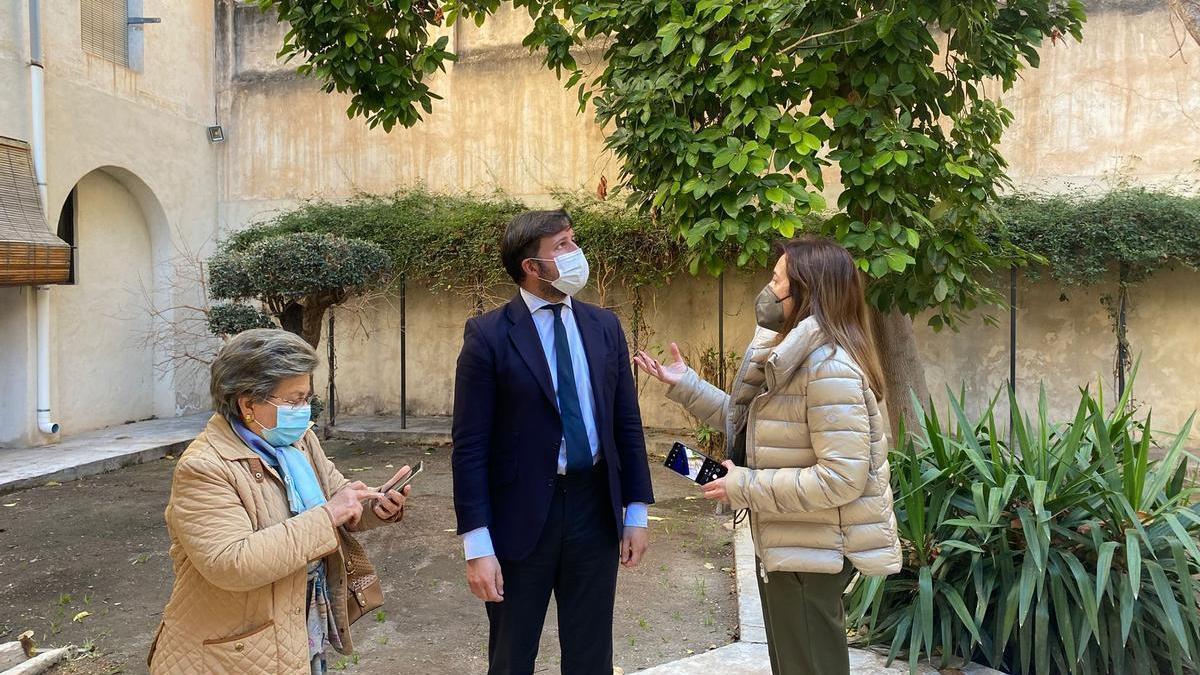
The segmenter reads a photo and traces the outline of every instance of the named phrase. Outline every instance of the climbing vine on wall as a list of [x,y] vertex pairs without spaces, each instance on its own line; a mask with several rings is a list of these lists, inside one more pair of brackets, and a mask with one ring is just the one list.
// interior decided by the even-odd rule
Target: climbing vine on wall
[[[281,234],[302,232],[331,233],[375,243],[391,256],[393,279],[419,284],[436,293],[449,293],[468,299],[479,313],[508,299],[510,282],[500,262],[499,243],[505,227],[515,214],[534,208],[502,193],[448,195],[417,186],[386,195],[364,195],[345,202],[312,202],[231,236],[240,245]],[[647,340],[643,288],[660,285],[684,268],[682,243],[667,229],[624,205],[624,200],[608,201],[570,191],[553,195],[572,215],[578,240],[587,253],[599,302],[624,313],[630,325],[634,345],[644,345]]]
[[995,241],[1007,241],[1042,258],[1045,263],[1028,269],[1035,276],[1045,272],[1064,285],[1096,285],[1104,283],[1109,273],[1116,273],[1116,292],[1103,295],[1101,301],[1109,314],[1117,340],[1114,370],[1121,390],[1132,360],[1132,351],[1126,335],[1126,316],[1130,307],[1130,289],[1160,269],[1178,267],[1200,269],[1200,198],[1133,188],[1126,188],[1091,197],[1016,195],[1003,199],[1001,205],[1004,227],[993,234]]

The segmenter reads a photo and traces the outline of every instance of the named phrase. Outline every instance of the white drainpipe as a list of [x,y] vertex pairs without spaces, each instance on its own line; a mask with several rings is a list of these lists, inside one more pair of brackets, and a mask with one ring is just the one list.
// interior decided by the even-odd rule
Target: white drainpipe
[[[44,71],[42,60],[40,0],[29,0],[30,38],[30,66],[33,134],[32,145],[35,174],[44,215],[48,210],[45,151],[45,124]],[[52,421],[50,399],[50,295],[48,286],[37,286],[36,293],[37,344],[37,418],[39,430],[45,434],[58,434],[60,426]]]

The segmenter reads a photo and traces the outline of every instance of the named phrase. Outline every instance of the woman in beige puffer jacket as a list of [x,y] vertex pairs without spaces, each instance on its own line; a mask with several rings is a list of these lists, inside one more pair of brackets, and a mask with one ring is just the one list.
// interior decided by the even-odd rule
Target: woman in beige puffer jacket
[[671,386],[667,395],[706,424],[726,431],[729,475],[704,486],[704,496],[749,511],[760,576],[759,581],[773,674],[780,675],[837,675],[850,673],[842,596],[854,571],[869,576],[889,575],[901,569],[900,547],[893,510],[879,364],[871,336],[861,277],[848,251],[831,241],[808,237],[785,242],[771,281],[756,300],[757,329],[729,395],[705,381],[686,365],[673,344],[674,362],[665,366],[644,352],[635,359],[644,370]]

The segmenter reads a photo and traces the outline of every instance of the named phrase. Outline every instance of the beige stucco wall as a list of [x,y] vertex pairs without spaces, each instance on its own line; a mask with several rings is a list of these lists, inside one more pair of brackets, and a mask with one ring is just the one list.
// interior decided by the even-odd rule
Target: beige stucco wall
[[[434,88],[445,97],[422,125],[386,134],[344,117],[345,99],[319,93],[312,83],[292,78],[270,59],[284,32],[244,7],[230,16],[237,47],[229,49],[228,83],[221,96],[231,128],[221,206],[222,226],[235,229],[309,197],[340,198],[359,192],[383,192],[417,181],[449,191],[502,189],[535,204],[547,203],[551,188],[592,188],[602,174],[614,181],[619,167],[602,150],[603,137],[589,115],[578,116],[575,99],[519,44],[527,19],[508,11],[481,30],[459,26],[451,44],[465,57],[435,80]],[[1016,185],[1022,189],[1071,192],[1102,189],[1121,180],[1190,189],[1199,152],[1187,139],[1200,138],[1200,48],[1188,42],[1177,55],[1169,17],[1159,2],[1119,1],[1092,2],[1084,42],[1043,46],[1041,69],[1029,71],[1004,99],[1017,117],[1003,145]],[[1018,324],[1018,380],[1022,402],[1032,402],[1043,378],[1056,417],[1072,413],[1078,387],[1103,379],[1111,389],[1114,335],[1098,298],[1108,287],[1062,290],[1051,282],[1022,280]],[[1137,400],[1155,408],[1155,427],[1177,429],[1200,402],[1190,383],[1200,372],[1200,339],[1191,326],[1200,304],[1194,271],[1161,274],[1135,290],[1129,330],[1133,348],[1143,355]],[[347,308],[338,312],[339,391],[343,414],[396,412],[399,404],[399,317],[392,297],[359,312]],[[470,305],[463,300],[413,289],[409,295],[409,405],[413,414],[446,414],[451,406],[454,361]],[[996,328],[975,319],[957,333],[935,333],[918,320],[917,332],[932,392],[966,383],[969,399],[979,405],[1001,387],[1008,377],[1008,314]],[[673,339],[695,353],[716,345],[716,281],[682,278],[647,296],[654,345]],[[727,282],[726,349],[740,350],[752,330],[751,301],[764,279],[742,275]],[[643,389],[643,415],[650,426],[679,427],[691,424],[650,382]]]
[[[603,134],[567,91],[519,44],[527,19],[506,11],[482,29],[461,25],[448,31],[462,59],[433,80],[443,98],[422,125],[385,134],[343,114],[348,101],[296,76],[273,59],[285,30],[251,6],[227,0],[148,2],[145,14],[162,17],[163,23],[146,27],[146,71],[136,74],[83,53],[79,44],[79,0],[44,0],[50,211],[54,221],[68,192],[87,175],[104,194],[92,203],[110,205],[80,222],[116,222],[126,237],[139,226],[129,204],[137,204],[145,236],[127,256],[143,275],[148,264],[159,299],[168,305],[189,299],[196,289],[171,289],[170,261],[178,248],[209,250],[215,236],[311,198],[339,199],[360,192],[385,192],[415,182],[450,191],[502,189],[533,204],[547,204],[553,188],[592,188],[603,174],[614,183],[620,168],[603,150]],[[1193,180],[1200,123],[1200,48],[1187,42],[1179,53],[1163,3],[1134,0],[1093,0],[1083,44],[1044,45],[1041,69],[1029,71],[1004,99],[1017,118],[1003,145],[1018,187],[1061,191],[1094,190],[1119,180],[1184,187]],[[1051,283],[1024,284],[1019,357],[1023,397],[1033,395],[1032,378],[1048,376],[1053,409],[1065,415],[1077,386],[1111,374],[1112,334],[1097,296],[1108,289],[1069,290],[1069,303]],[[1156,426],[1177,427],[1197,402],[1189,382],[1200,372],[1200,342],[1190,324],[1200,306],[1193,272],[1162,274],[1136,289],[1129,337],[1144,359],[1138,399],[1156,407]],[[399,404],[398,316],[393,298],[377,301],[364,316],[342,310],[338,334],[342,412],[394,412]],[[414,289],[409,298],[409,398],[415,413],[448,413],[453,369],[468,303]],[[34,341],[32,292],[0,288],[0,444],[45,440],[33,428]],[[68,434],[100,421],[86,419],[79,402],[105,396],[109,385],[82,363],[116,349],[133,364],[127,347],[102,344],[66,327],[74,297],[92,292],[105,300],[88,313],[113,313],[119,293],[90,289],[86,274],[79,289],[58,289],[64,306],[55,311],[55,404]],[[917,329],[933,390],[965,381],[973,398],[993,392],[1006,376],[1007,329],[972,323],[957,335]],[[716,344],[716,282],[683,277],[647,296],[653,343],[675,338],[695,352]],[[0,4],[0,134],[29,139],[26,3]],[[148,391],[154,415],[167,415],[205,405],[204,381],[144,376],[145,364],[139,361],[127,419],[143,414]],[[747,304],[763,280],[743,275],[727,283],[726,348],[738,349],[752,328]],[[685,426],[688,421],[649,384],[642,399],[647,422],[655,426]],[[203,129],[218,120],[229,141],[210,146]],[[111,284],[127,287],[130,279],[112,275]]]
[[[52,306],[52,327],[55,337],[52,353],[53,407],[59,418],[78,428],[96,428],[149,417],[154,413],[154,353],[144,342],[151,329],[151,316],[143,310],[142,288],[153,284],[152,250],[148,226],[138,201],[120,182],[99,170],[86,176],[77,184],[77,237],[78,247],[77,284],[56,289]],[[102,392],[94,385],[79,391],[78,383],[104,383]]]
[[[214,237],[219,149],[206,142],[205,128],[215,117],[214,9],[211,0],[146,2],[145,14],[162,18],[162,23],[145,27],[145,71],[137,73],[83,52],[80,42],[80,0],[44,0],[42,4],[46,115],[48,206],[50,223],[56,223],[67,194],[86,176],[102,168],[92,203],[100,208],[81,216],[81,223],[109,224],[116,229],[89,241],[80,258],[95,260],[97,252],[109,256],[109,267],[81,277],[79,288],[51,290],[52,304],[61,299],[65,307],[52,310],[52,350],[63,357],[52,364],[54,416],[66,435],[151,414],[167,417],[205,404],[203,381],[157,375],[146,367],[145,356],[161,357],[162,345],[149,350],[106,335],[96,337],[86,332],[87,318],[137,314],[126,293],[130,270],[149,271],[159,306],[165,307],[192,299],[197,289],[171,289],[171,261],[180,247],[201,248]],[[36,432],[35,420],[35,326],[31,288],[0,292],[0,327],[7,326],[0,358],[0,445],[38,444],[53,440]],[[0,134],[32,141],[27,2],[0,3]],[[107,374],[85,364],[114,357],[110,349],[116,349],[116,362],[139,365],[128,377],[127,405],[113,402],[105,415],[92,415],[84,410],[113,391]],[[115,248],[123,240],[114,233],[140,229],[146,239],[133,248]],[[80,293],[92,299],[82,314],[69,312]],[[128,207],[132,198],[141,220]]]
[[[1017,384],[1019,401],[1029,414],[1035,414],[1040,386],[1045,385],[1051,416],[1060,421],[1072,416],[1078,401],[1078,387],[1089,386],[1094,394],[1102,385],[1108,404],[1115,400],[1115,333],[1099,296],[1116,290],[1106,285],[1063,289],[1049,280],[1021,277],[1018,285]],[[1194,385],[1200,372],[1200,339],[1193,325],[1200,308],[1200,275],[1191,271],[1166,271],[1133,288],[1127,321],[1130,346],[1141,359],[1134,400],[1143,411],[1153,408],[1154,429],[1175,433],[1200,405],[1200,392]],[[399,409],[399,315],[394,299],[383,299],[363,308],[348,305],[337,313],[338,396],[340,414],[396,414]],[[931,392],[943,406],[947,386],[956,393],[965,386],[969,408],[979,413],[1006,384],[1009,376],[1009,320],[1007,312],[995,311],[998,326],[972,319],[955,331],[935,332],[919,319],[915,328]],[[413,289],[408,294],[408,397],[410,414],[447,414],[451,407],[455,359],[462,343],[462,325],[472,310],[469,301]],[[662,352],[674,340],[693,364],[704,350],[718,347],[717,283],[714,279],[683,277],[660,289],[646,293],[646,316],[651,328],[647,346]],[[734,276],[726,280],[725,350],[741,352],[753,332],[753,299],[766,280],[766,274]],[[655,428],[688,428],[694,424],[678,407],[663,398],[661,385],[644,377],[640,381],[644,422]],[[1189,447],[1200,447],[1200,428],[1191,430]],[[1007,404],[1003,397],[997,409],[1001,424],[1007,417]],[[318,383],[326,382],[324,368],[318,374]]]

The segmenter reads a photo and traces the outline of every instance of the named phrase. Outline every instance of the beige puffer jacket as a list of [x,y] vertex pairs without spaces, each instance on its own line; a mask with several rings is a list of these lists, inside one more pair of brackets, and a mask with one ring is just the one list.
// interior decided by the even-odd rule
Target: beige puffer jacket
[[727,492],[734,509],[749,508],[755,550],[766,571],[838,573],[847,559],[865,576],[896,574],[901,568],[900,545],[894,517],[884,413],[858,366],[847,353],[827,340],[814,318],[805,319],[776,346],[771,347],[778,334],[760,328],[751,343],[737,379],[732,398],[691,371],[667,395],[708,425],[725,429],[730,440],[745,422],[747,466],[732,469],[727,479]]
[[[243,443],[223,417],[214,416],[181,457],[173,476],[172,491],[165,514],[176,581],[150,652],[150,670],[153,675],[182,674],[276,675],[309,672],[306,614],[307,568],[311,562],[324,558],[335,618],[346,654],[352,649],[346,606],[346,577],[336,532],[326,509],[316,508],[292,517],[281,477]],[[332,495],[350,483],[324,454],[315,435],[310,430],[296,446],[307,453],[326,496]],[[383,524],[370,509],[365,508],[359,530]]]

